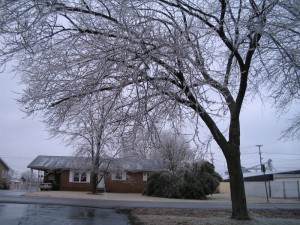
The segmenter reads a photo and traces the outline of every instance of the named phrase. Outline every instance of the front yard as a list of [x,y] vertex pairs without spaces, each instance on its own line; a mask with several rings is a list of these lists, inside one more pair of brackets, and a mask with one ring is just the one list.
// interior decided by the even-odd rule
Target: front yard
[[296,225],[300,224],[300,210],[249,210],[250,214],[251,220],[247,221],[237,221],[230,219],[230,210],[214,210],[192,209],[169,209],[141,208],[139,209],[133,209],[130,214],[135,224],[148,225],[199,225],[203,224],[208,225],[274,225],[280,224],[281,225]]

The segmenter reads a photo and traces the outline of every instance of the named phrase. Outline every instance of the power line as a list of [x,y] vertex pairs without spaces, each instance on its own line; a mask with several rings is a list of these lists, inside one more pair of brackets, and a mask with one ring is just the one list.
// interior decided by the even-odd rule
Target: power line
[[214,164],[214,155],[213,157],[214,153],[213,154],[211,150],[210,152],[211,158],[211,162],[213,166]]
[[253,152],[251,153],[241,153],[241,155],[247,155],[258,154],[254,152]]
[[29,157],[19,156],[0,156],[2,158],[17,159],[19,159],[26,160],[35,158],[36,156]]
[[[276,153],[268,152],[264,152],[264,154],[268,154],[277,155],[293,155],[291,156],[296,155],[300,155],[300,154],[294,153],[293,154],[287,153]],[[250,154],[251,154],[251,153],[250,152]]]

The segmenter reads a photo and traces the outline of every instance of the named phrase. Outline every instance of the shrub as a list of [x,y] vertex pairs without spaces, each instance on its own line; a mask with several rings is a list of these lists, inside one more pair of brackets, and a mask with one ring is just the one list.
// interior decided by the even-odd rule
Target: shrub
[[175,173],[167,171],[163,172],[158,172],[152,173],[149,177],[148,184],[143,193],[145,195],[150,196],[171,198],[190,199],[206,199],[206,196],[214,193],[219,184],[222,179],[220,175],[214,171],[214,166],[207,162],[196,162],[198,163],[189,164],[180,170],[176,171]]

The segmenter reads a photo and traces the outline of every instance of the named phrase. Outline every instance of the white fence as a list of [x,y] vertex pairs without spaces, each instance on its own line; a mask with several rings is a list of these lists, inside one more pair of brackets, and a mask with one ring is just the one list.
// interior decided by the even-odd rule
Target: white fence
[[266,181],[266,187],[264,182],[245,182],[245,187],[246,195],[249,196],[262,197],[266,197],[266,190],[267,188],[268,197],[273,198],[296,198],[300,199],[300,182],[298,181]]

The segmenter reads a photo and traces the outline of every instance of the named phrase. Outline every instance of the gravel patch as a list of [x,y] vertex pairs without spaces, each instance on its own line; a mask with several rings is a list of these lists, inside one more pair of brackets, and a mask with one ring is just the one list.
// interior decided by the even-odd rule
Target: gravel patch
[[135,225],[139,224],[144,225],[199,225],[203,224],[208,225],[271,225],[300,225],[300,210],[249,210],[251,220],[245,221],[239,221],[230,219],[231,213],[229,210],[209,210],[187,209],[133,209],[131,212],[131,217],[133,220]]

